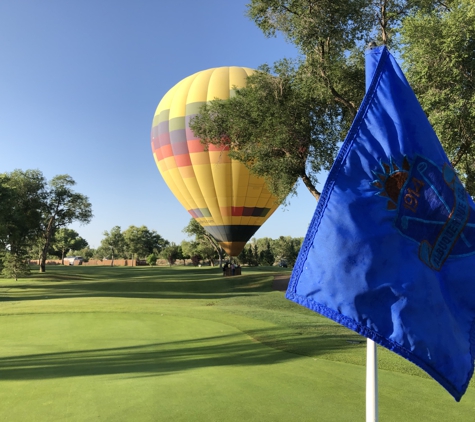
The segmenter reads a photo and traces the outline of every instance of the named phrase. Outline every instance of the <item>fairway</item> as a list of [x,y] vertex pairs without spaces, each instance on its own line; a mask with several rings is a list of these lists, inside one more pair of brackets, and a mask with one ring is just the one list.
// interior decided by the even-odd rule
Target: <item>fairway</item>
[[[273,275],[283,273],[278,268],[245,269],[243,276],[222,278],[220,268],[144,268],[47,267],[47,273],[18,281],[0,280],[0,421],[335,421],[364,421],[365,391],[365,340],[324,318],[286,300],[283,293],[271,290]],[[380,348],[380,419],[386,421],[472,421],[475,408],[475,391],[472,385],[459,404],[439,385],[403,359]]]

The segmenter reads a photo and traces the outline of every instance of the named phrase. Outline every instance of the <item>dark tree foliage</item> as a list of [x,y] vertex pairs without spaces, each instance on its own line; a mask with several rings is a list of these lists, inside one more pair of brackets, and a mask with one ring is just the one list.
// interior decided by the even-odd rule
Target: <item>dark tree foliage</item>
[[[230,150],[231,157],[244,163],[252,173],[264,177],[270,190],[281,201],[290,193],[295,193],[295,183],[299,178],[318,201],[319,193],[316,187],[319,172],[329,169],[334,159],[338,144],[342,142],[356,114],[365,91],[364,60],[363,52],[370,41],[396,48],[399,34],[405,18],[417,13],[428,14],[443,8],[441,0],[251,0],[247,7],[247,14],[269,38],[279,33],[298,48],[301,58],[293,62],[283,59],[272,66],[264,65],[254,74],[249,77],[245,88],[236,90],[236,95],[228,100],[215,100],[204,106],[189,125],[204,144],[214,144]],[[412,41],[417,42],[417,34],[411,34]]]
[[48,251],[55,232],[60,228],[65,227],[74,222],[79,222],[85,224],[89,223],[93,217],[91,204],[85,195],[76,192],[71,188],[77,183],[68,175],[57,175],[48,184],[46,190],[46,198],[44,204],[41,231],[41,236],[43,243],[40,265],[40,272],[45,272],[46,268],[46,260]]
[[418,12],[406,18],[401,30],[402,36],[404,65],[408,79],[413,87],[419,100],[451,161],[471,195],[475,196],[475,18],[475,6],[473,0],[451,0],[428,13]]

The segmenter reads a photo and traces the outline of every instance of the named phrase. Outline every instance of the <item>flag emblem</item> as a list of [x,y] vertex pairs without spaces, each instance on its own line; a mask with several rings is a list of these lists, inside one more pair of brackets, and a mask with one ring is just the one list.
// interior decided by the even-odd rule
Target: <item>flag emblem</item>
[[407,156],[399,166],[392,160],[388,163],[381,163],[381,169],[372,172],[376,178],[371,184],[377,189],[377,194],[387,200],[387,209],[396,213],[394,224],[400,234],[413,241],[419,245],[418,255],[424,264],[435,270],[439,271],[447,259],[467,256],[475,253],[475,245],[467,239],[474,239],[475,221],[470,221],[471,216],[467,193],[450,165],[445,162],[441,169],[425,156],[417,155],[411,164]]

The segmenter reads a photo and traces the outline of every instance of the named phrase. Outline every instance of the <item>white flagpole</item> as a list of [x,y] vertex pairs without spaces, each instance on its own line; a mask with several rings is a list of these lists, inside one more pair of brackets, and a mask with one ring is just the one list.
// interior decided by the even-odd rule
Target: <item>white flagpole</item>
[[375,342],[368,338],[367,341],[367,349],[366,372],[366,422],[378,422],[378,382],[377,359],[377,346]]

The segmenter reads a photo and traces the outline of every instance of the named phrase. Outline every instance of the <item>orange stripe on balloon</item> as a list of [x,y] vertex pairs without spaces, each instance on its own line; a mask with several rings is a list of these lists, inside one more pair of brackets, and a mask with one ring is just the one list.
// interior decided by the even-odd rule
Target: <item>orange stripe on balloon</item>
[[231,163],[231,159],[230,159],[228,154],[224,151],[211,151],[210,150],[209,155],[210,164],[227,164]]
[[192,166],[183,166],[185,167],[180,167],[180,175],[184,178],[194,178],[195,176],[195,174]]
[[190,157],[193,165],[195,166],[202,165],[209,165],[210,163],[209,154],[206,152],[203,152],[199,153],[195,153]]
[[220,211],[222,216],[232,216],[232,212],[231,207],[220,207]]
[[221,145],[218,146],[210,144],[208,150],[211,151],[228,151],[230,149],[229,146],[225,146]]

